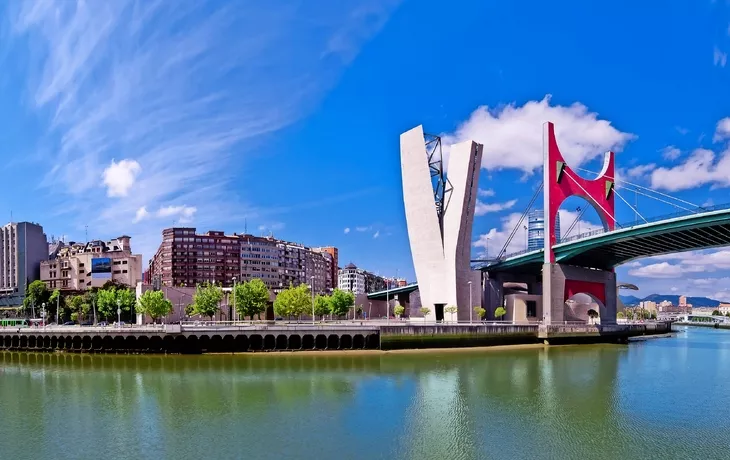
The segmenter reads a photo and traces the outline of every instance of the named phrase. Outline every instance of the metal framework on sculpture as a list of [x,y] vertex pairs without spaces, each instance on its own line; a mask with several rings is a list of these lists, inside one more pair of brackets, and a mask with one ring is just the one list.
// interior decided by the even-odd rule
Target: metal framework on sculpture
[[432,185],[434,189],[434,197],[440,230],[441,235],[443,238],[443,224],[444,216],[448,206],[453,188],[444,172],[441,139],[439,136],[424,133],[425,146],[428,157],[428,164],[431,175]]

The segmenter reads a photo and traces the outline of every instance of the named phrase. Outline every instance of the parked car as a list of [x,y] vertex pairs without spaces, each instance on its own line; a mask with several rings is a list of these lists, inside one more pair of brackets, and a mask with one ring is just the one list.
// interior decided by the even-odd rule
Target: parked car
[[106,327],[108,326],[108,322],[104,321],[102,321],[98,323],[98,326],[101,327]]
[[72,326],[76,324],[74,321],[68,321],[63,323],[63,326]]
[[93,322],[87,321],[80,324],[82,326],[93,326]]

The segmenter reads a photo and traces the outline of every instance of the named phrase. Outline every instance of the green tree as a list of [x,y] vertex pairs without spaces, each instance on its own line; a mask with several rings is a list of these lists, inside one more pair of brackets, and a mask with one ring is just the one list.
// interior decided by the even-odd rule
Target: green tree
[[626,309],[625,311],[625,315],[627,320],[633,320],[634,316],[634,312],[633,309]]
[[71,313],[71,319],[74,321],[81,321],[85,318],[88,313],[90,308],[90,304],[86,302],[86,300],[83,295],[74,295],[66,298],[66,304],[68,308]]
[[[495,317],[501,320],[501,319],[507,312],[505,308],[501,306],[496,308],[494,313]],[[477,311],[477,314],[481,317],[480,318],[484,315],[479,313],[481,313],[481,311]],[[479,306],[479,310],[485,310],[480,307]]]
[[428,316],[430,312],[430,309],[427,307],[422,307],[421,306],[420,311],[424,317]]
[[398,317],[402,316],[405,311],[405,307],[397,303],[393,309],[393,311],[395,316]]
[[727,312],[725,316],[728,317],[730,317],[730,311],[728,312]]
[[620,311],[617,314],[617,318],[620,319],[624,319],[626,315],[625,316],[624,312]]
[[304,283],[296,287],[291,286],[278,294],[274,303],[274,313],[278,316],[291,318],[293,316],[297,316],[311,312],[312,305],[308,286]]
[[118,288],[116,291],[116,295],[117,307],[121,308],[122,311],[127,313],[131,312],[133,307],[136,305],[137,301],[135,292],[130,289],[124,288]]
[[167,316],[173,309],[172,303],[164,297],[164,293],[161,291],[148,290],[141,295],[136,306],[136,312],[150,316],[155,323],[158,319]]
[[720,311],[716,309],[717,310],[713,310],[712,315],[713,316],[721,316],[721,315]]
[[268,288],[262,280],[258,279],[253,279],[247,282],[237,284],[234,293],[236,309],[240,317],[244,317],[249,316],[252,320],[255,315],[259,315],[260,320],[260,313],[265,312],[269,302],[270,294]]
[[314,312],[316,316],[325,317],[323,316],[330,313],[330,301],[328,296],[321,295],[317,295],[315,298]]
[[115,317],[117,307],[116,298],[116,288],[110,287],[111,288],[99,290],[97,294],[97,309],[99,313],[103,318],[108,319],[111,317]]
[[[55,318],[56,312],[58,310],[62,310],[63,303],[61,299],[61,295],[60,290],[56,289],[49,295],[48,318]],[[58,311],[59,318],[63,317],[62,316],[62,312]]]
[[650,318],[656,320],[657,318],[657,312],[655,311],[651,311],[650,316]]
[[223,297],[223,292],[221,288],[213,284],[205,284],[197,286],[193,299],[193,310],[194,314],[208,317],[212,320],[214,316],[219,309],[220,303]]
[[50,293],[47,288],[46,284],[43,281],[37,280],[29,284],[26,291],[26,296],[23,303],[26,309],[31,310],[34,305],[38,312],[43,302],[47,303],[50,296]]
[[450,318],[453,322],[453,315],[457,313],[458,311],[458,307],[454,305],[450,305],[444,309],[445,312],[450,314]]
[[331,314],[338,317],[347,314],[349,308],[353,306],[355,302],[355,297],[352,292],[344,291],[335,288],[330,298],[330,309]]

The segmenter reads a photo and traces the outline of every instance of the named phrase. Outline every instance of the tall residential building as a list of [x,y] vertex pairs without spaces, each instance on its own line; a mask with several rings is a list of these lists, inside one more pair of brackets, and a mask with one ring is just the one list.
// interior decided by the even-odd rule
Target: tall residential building
[[40,279],[51,289],[74,291],[80,291],[96,287],[100,287],[110,280],[133,289],[143,279],[142,254],[132,254],[130,241],[131,237],[124,235],[108,241],[94,240],[87,243],[79,243],[71,242],[67,244],[59,242],[49,245],[48,259],[40,263]]
[[332,276],[334,260],[332,254],[337,254],[337,248],[310,248],[300,244],[277,239],[272,236],[261,237],[245,234],[239,235],[241,252],[241,274],[244,281],[256,278],[262,279],[272,291],[277,293],[291,285],[296,286],[302,284],[310,285],[316,293],[330,293],[335,286]]
[[21,305],[25,296],[27,286],[32,282],[40,278],[40,263],[48,258],[48,244],[42,226],[29,222],[7,223],[0,228],[0,305],[14,306]]
[[231,286],[234,278],[238,281],[246,281],[257,278],[262,280],[270,290],[277,293],[291,285],[312,284],[315,291],[319,293],[330,292],[334,287],[332,276],[334,262],[332,253],[337,254],[337,248],[310,248],[300,244],[277,239],[272,236],[260,237],[248,234],[225,235],[221,232],[213,231],[197,235],[195,228],[172,228],[163,230],[163,241],[155,256],[150,262],[149,275],[152,280],[159,279],[162,286],[193,286],[206,282]]
[[338,248],[329,246],[327,247],[313,248],[320,252],[324,252],[330,255],[332,260],[330,272],[330,277],[332,288],[336,287],[338,280],[339,261]]
[[205,283],[212,283],[231,287],[234,278],[240,279],[241,271],[240,242],[238,236],[225,235],[222,231],[209,231],[204,234],[197,234],[195,228],[176,228],[163,229],[163,240],[155,255],[150,262],[149,269],[151,278],[160,280],[161,285],[168,286],[194,286]]
[[[381,291],[386,289],[387,284],[385,278],[374,274],[359,268],[352,263],[339,270],[338,277],[338,286],[340,290],[352,292],[356,295]],[[395,287],[392,282],[389,287]]]
[[[544,231],[545,227],[544,222],[544,212],[541,208],[536,210],[532,210],[528,215],[527,242],[527,250],[530,251],[542,249],[544,246]],[[561,234],[560,225],[560,216],[558,215],[556,219],[556,241],[560,241]]]

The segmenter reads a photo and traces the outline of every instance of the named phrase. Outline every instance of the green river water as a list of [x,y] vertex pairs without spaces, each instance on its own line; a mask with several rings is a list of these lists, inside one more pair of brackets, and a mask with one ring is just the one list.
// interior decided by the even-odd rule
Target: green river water
[[23,353],[0,353],[0,459],[300,459],[730,459],[730,331],[696,328],[680,329],[676,337],[629,344],[454,352],[425,352],[417,354],[283,354],[183,356],[123,356]]

